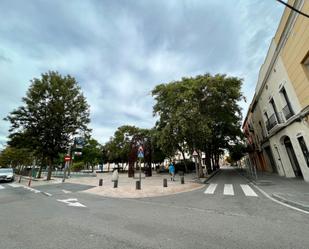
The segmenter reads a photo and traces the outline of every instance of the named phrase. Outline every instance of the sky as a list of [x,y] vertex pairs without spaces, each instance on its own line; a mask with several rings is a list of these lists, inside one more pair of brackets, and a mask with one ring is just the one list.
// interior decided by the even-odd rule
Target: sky
[[92,136],[101,143],[107,142],[119,126],[127,124],[143,128],[153,128],[156,119],[153,115],[152,108],[154,101],[150,92],[157,84],[166,83],[188,77],[208,73],[222,73],[243,78],[243,93],[248,98],[248,103],[241,102],[244,116],[253,95],[260,67],[263,62],[272,38],[275,33],[284,8],[281,4],[274,0],[104,0],[0,0],[0,29],[0,148],[4,146],[8,135],[9,123],[3,120],[9,113],[20,106],[32,79],[37,78],[43,73],[54,70],[64,75],[70,74],[76,78],[90,105]]

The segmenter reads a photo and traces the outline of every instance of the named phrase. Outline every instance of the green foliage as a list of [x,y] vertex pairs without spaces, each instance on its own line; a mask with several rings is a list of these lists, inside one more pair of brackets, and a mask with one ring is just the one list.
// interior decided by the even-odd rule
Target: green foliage
[[[11,144],[22,144],[39,154],[43,157],[47,157],[51,163],[58,157],[58,154],[65,151],[71,141],[71,138],[81,130],[88,132],[87,125],[90,121],[89,116],[89,107],[83,94],[75,79],[69,75],[63,77],[57,72],[51,71],[41,75],[40,79],[34,78],[31,83],[26,95],[23,99],[23,105],[9,114],[6,119],[11,123],[10,133]],[[52,172],[50,170],[48,178],[49,180]]]
[[244,144],[240,143],[238,143],[230,147],[229,149],[230,157],[230,163],[236,162],[240,160],[241,160],[241,158],[245,156],[247,152],[247,148]]
[[90,139],[86,140],[86,144],[84,146],[82,150],[82,154],[81,159],[82,161],[83,159],[84,163],[88,163],[93,166],[99,163],[102,163],[103,149],[102,145],[96,140],[92,138],[88,138]]
[[172,156],[178,151],[182,152],[186,151],[192,153],[195,149],[199,154],[199,160],[201,155],[200,151],[204,151],[206,155],[208,167],[210,167],[210,161],[212,158],[214,162],[218,163],[220,154],[223,153],[223,149],[228,148],[231,141],[237,141],[241,135],[241,109],[237,103],[242,99],[241,88],[242,80],[235,77],[228,77],[225,75],[214,75],[206,74],[191,78],[184,78],[180,81],[157,85],[152,92],[156,102],[153,109],[154,115],[158,115],[159,119],[156,124],[156,129],[158,133],[158,143],[160,147],[167,155]]
[[0,153],[0,166],[10,166],[15,167],[21,165],[32,165],[34,158],[33,154],[27,149],[23,148],[17,148],[8,146],[3,150]]
[[84,162],[80,161],[82,162],[74,162],[72,166],[70,168],[72,172],[78,172],[84,169]]
[[109,162],[119,163],[128,161],[128,157],[131,150],[131,140],[133,136],[141,133],[145,131],[134,126],[125,125],[120,127],[115,131],[115,132],[113,137],[111,137],[110,141],[105,144],[104,149],[105,152],[107,156]]

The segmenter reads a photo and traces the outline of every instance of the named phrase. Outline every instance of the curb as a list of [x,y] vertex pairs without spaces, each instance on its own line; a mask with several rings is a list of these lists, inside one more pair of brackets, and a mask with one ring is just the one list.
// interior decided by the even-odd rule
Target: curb
[[[298,211],[307,214],[309,214],[309,210],[304,209],[302,204],[301,204],[287,200],[277,195],[271,193],[269,194],[259,187],[254,183],[256,181],[251,180],[238,172],[240,176],[241,176],[248,181],[248,185],[249,184],[260,192],[266,197],[271,200],[279,204]],[[300,206],[295,206],[298,204]]]
[[305,205],[302,204],[294,201],[289,200],[280,196],[281,195],[275,194],[271,194],[272,197],[277,200],[290,205],[295,207],[304,211],[309,211],[309,206]]
[[213,177],[218,173],[220,172],[220,169],[217,169],[217,170],[211,173],[207,179],[200,183],[206,184],[212,177]]

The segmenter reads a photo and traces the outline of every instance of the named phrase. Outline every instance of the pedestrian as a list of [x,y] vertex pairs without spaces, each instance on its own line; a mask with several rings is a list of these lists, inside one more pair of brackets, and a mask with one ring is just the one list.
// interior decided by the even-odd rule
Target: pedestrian
[[173,162],[171,162],[169,166],[169,172],[171,175],[171,181],[175,181],[174,176],[175,178],[175,168]]

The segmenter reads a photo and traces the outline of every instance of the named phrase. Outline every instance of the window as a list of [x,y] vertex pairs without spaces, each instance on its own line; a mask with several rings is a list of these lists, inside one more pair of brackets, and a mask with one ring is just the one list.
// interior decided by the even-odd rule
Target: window
[[287,95],[287,93],[284,87],[283,86],[281,90],[280,91],[280,92],[282,95],[284,99],[286,104],[282,110],[282,111],[284,115],[286,120],[287,120],[294,115],[294,112],[292,108],[291,104]]
[[298,141],[302,150],[304,157],[308,167],[309,167],[309,152],[304,139],[301,135],[301,137],[298,137]]

